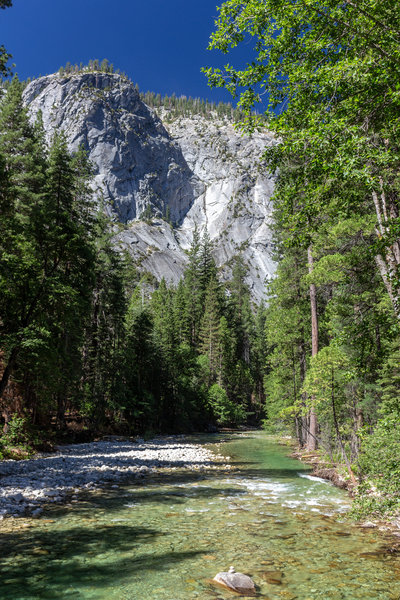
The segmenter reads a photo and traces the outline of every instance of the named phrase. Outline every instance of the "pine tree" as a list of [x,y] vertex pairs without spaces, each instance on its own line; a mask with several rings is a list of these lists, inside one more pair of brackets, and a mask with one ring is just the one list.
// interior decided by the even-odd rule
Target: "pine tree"
[[[6,50],[4,46],[0,46],[0,76],[5,77],[10,74],[10,70],[7,66],[7,62],[12,57]],[[12,0],[0,0],[0,9],[4,9],[12,6]]]
[[3,157],[3,171],[8,187],[3,189],[0,250],[0,318],[1,346],[6,355],[6,362],[0,385],[0,398],[4,392],[26,337],[33,313],[37,307],[37,294],[32,288],[32,279],[40,282],[40,270],[36,261],[37,245],[36,238],[40,223],[40,208],[43,196],[42,189],[44,178],[44,160],[41,140],[37,139],[28,119],[27,112],[22,103],[22,85],[15,77],[0,104],[0,152]]
[[250,363],[250,352],[251,340],[254,335],[254,319],[251,304],[249,289],[245,282],[245,278],[248,270],[244,262],[243,257],[239,255],[235,257],[234,264],[232,270],[232,278],[229,283],[230,299],[230,303],[232,314],[233,327],[235,329],[238,347],[238,356],[248,364]]
[[131,297],[126,319],[126,342],[123,352],[122,363],[123,367],[120,371],[124,385],[125,399],[123,403],[124,413],[136,431],[156,431],[162,429],[160,408],[162,393],[163,375],[162,356],[154,338],[154,325],[150,307],[144,303],[139,285]]
[[85,328],[82,352],[83,357],[82,374],[80,382],[80,404],[97,428],[105,424],[106,414],[116,416],[119,412],[118,405],[125,406],[126,395],[121,388],[120,381],[123,377],[124,366],[125,318],[127,310],[124,275],[125,271],[123,260],[112,245],[112,230],[101,206],[97,216],[95,227],[95,245],[96,255],[94,269],[94,283],[91,293],[91,305]]
[[177,339],[180,344],[191,344],[191,322],[189,318],[189,312],[187,306],[188,297],[183,279],[180,279],[174,295],[173,304],[173,313],[174,325],[177,336]]
[[198,230],[196,228],[193,235],[193,241],[189,253],[189,261],[184,274],[184,281],[186,300],[186,312],[185,319],[190,325],[190,344],[195,347],[198,340],[198,333],[202,312],[203,291],[200,279],[200,238]]
[[43,181],[42,169],[43,165],[43,148],[37,148],[36,144],[41,144],[42,140],[35,137],[33,128],[29,122],[27,109],[23,105],[22,97],[23,85],[16,76],[12,81],[0,105],[0,129],[2,133],[0,141],[0,151],[4,155],[6,169],[9,174],[10,190],[14,197],[18,213],[19,207],[23,205],[25,210],[29,210],[33,194],[38,191]]
[[202,290],[202,302],[204,303],[207,288],[211,280],[216,278],[217,272],[216,264],[212,254],[213,245],[208,232],[206,229],[201,239],[199,251],[199,271],[200,283]]
[[199,349],[201,353],[207,356],[210,376],[209,385],[217,381],[221,385],[222,373],[222,351],[221,328],[220,322],[221,318],[221,314],[219,298],[219,285],[216,278],[212,278],[209,283],[205,293],[204,312],[200,327],[199,338]]
[[31,127],[21,101],[21,86],[16,79],[11,85],[0,109],[1,144],[6,157],[5,163],[12,209],[9,213],[10,218],[3,221],[4,234],[0,256],[2,264],[0,285],[1,291],[1,348],[5,351],[6,361],[0,388],[2,395],[14,370],[23,373],[24,386],[39,392],[43,402],[58,397],[59,414],[64,412],[68,390],[66,383],[72,384],[79,359],[78,347],[88,304],[93,258],[91,239],[91,213],[90,204],[91,192],[86,184],[90,173],[81,152],[73,159],[68,152],[66,143],[62,136],[56,136],[47,158],[44,154],[43,129],[39,118],[35,127]]
[[394,416],[398,419],[400,416],[400,350],[398,344],[398,340],[394,340],[396,341],[390,345],[390,352],[381,370],[379,382],[382,392],[382,403],[380,407],[380,413],[386,416],[390,415]]
[[[53,348],[58,356],[58,388],[56,392],[58,422],[62,425],[70,386],[76,381],[77,366],[80,361],[78,350],[82,339],[84,323],[90,307],[90,295],[93,282],[94,252],[92,240],[93,222],[91,214],[91,192],[87,184],[90,173],[87,162],[83,154],[79,153],[73,158],[69,153],[65,136],[61,134],[54,137],[49,153],[41,220],[42,226],[37,240],[40,245],[41,255],[40,267],[42,271],[38,305],[42,311],[43,325],[50,334]],[[51,227],[46,226],[50,221]]]

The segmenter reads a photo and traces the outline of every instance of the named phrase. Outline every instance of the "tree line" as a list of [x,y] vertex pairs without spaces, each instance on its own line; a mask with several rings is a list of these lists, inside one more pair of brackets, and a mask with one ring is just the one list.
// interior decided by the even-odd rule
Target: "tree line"
[[113,74],[114,73],[120,75],[128,80],[128,77],[125,72],[120,71],[120,69],[115,69],[114,66],[108,59],[105,58],[101,60],[97,59],[93,59],[89,60],[87,64],[82,63],[82,62],[78,65],[77,63],[73,64],[69,62],[59,68],[58,73],[60,77],[68,76],[74,74],[98,72]]
[[[140,94],[142,101],[152,108],[158,109],[163,108],[168,110],[170,120],[179,116],[184,116],[201,115],[207,118],[227,118],[236,122],[242,117],[241,111],[233,106],[231,102],[222,102],[216,103],[200,98],[194,98],[183,95],[180,96],[156,93],[151,91],[141,92],[138,84],[136,82],[135,87]],[[82,63],[78,64],[73,64],[69,62],[64,66],[60,67],[58,71],[59,76],[63,77],[77,74],[97,72],[116,74],[120,75],[128,80],[126,73],[114,68],[114,65],[105,58],[101,60],[97,59],[92,59],[86,65]]]
[[166,109],[168,113],[165,120],[172,120],[178,117],[190,117],[194,115],[200,115],[208,119],[212,120],[216,118],[225,119],[235,122],[239,121],[243,116],[241,110],[234,107],[230,102],[218,102],[220,103],[211,102],[205,99],[188,97],[184,95],[178,96],[174,94],[170,96],[147,91],[141,94],[141,98],[147,105],[156,110],[162,108]]
[[[183,95],[180,96],[156,93],[151,91],[141,92],[138,84],[136,82],[135,87],[140,94],[142,101],[152,108],[157,109],[164,108],[169,112],[167,119],[173,119],[182,116],[186,116],[201,115],[206,118],[212,119],[216,117],[223,119],[226,118],[232,121],[239,121],[243,116],[240,110],[236,108],[229,102],[221,102],[217,103],[200,98],[194,98]],[[58,73],[60,77],[64,77],[78,74],[98,72],[116,74],[120,75],[128,80],[126,73],[122,72],[118,69],[114,69],[114,65],[106,59],[94,59],[85,64],[73,64],[69,62],[66,65],[59,68]]]
[[[194,115],[200,115],[211,120],[216,118],[225,119],[235,122],[239,121],[243,116],[242,111],[229,102],[213,102],[206,99],[188,97],[184,95],[178,96],[175,94],[169,95],[167,94],[163,95],[151,91],[141,92],[139,84],[131,82],[140,95],[141,100],[153,109],[158,109],[163,108],[168,111],[168,115],[163,117],[167,120],[172,120],[181,116],[190,117]],[[115,74],[120,76],[126,80],[131,81],[125,72],[114,68],[114,65],[105,58],[101,60],[97,59],[90,59],[87,64],[82,63],[78,64],[73,64],[69,62],[59,68],[58,73],[59,77],[69,77],[75,75],[87,73],[102,73]],[[5,91],[10,84],[10,79],[6,79],[0,84]],[[32,77],[24,81],[24,85],[28,85],[32,81]],[[11,56],[6,53],[3,60],[7,61]]]

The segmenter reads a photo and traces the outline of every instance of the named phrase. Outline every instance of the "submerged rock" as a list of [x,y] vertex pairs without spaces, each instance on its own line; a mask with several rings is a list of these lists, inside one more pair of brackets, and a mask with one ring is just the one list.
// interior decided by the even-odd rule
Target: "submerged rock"
[[282,571],[278,571],[274,570],[276,571],[266,571],[261,574],[262,579],[266,581],[268,583],[276,585],[281,585],[283,576],[284,575]]
[[214,577],[214,581],[228,589],[232,590],[239,593],[246,594],[249,596],[255,596],[255,587],[254,583],[250,577],[244,574],[236,572],[233,566],[231,566],[228,572],[220,572]]

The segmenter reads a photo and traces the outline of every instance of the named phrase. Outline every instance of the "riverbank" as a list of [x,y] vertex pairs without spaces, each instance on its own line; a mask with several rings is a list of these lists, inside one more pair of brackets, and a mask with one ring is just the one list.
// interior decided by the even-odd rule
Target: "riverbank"
[[41,454],[29,460],[7,460],[0,462],[0,520],[8,517],[39,516],[43,511],[45,505],[70,501],[77,502],[79,492],[108,486],[117,487],[119,482],[130,479],[139,479],[151,474],[173,469],[187,469],[200,471],[207,469],[229,468],[221,458],[202,445],[190,443],[182,436],[167,436],[156,438],[150,441],[118,439],[106,440],[81,444],[74,444],[58,447],[56,452]]
[[291,456],[311,466],[313,470],[311,475],[331,481],[335,486],[348,491],[351,496],[353,496],[356,487],[349,477],[347,477],[343,474],[345,471],[345,465],[334,465],[326,463],[319,455],[318,453],[305,450],[296,450],[291,452]]
[[[343,464],[334,465],[326,463],[320,455],[316,452],[311,452],[307,450],[294,449],[294,444],[292,444],[292,449],[290,456],[299,460],[311,466],[313,476],[331,481],[337,487],[346,490],[353,499],[356,494],[358,481],[355,485],[346,472],[346,466]],[[363,528],[376,528],[392,535],[398,540],[400,536],[400,515],[396,515],[382,519],[371,515],[367,518],[359,521],[359,525]]]

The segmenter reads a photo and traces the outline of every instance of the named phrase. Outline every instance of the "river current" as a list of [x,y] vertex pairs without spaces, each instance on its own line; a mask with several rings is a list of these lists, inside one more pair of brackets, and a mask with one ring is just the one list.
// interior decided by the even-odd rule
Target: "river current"
[[202,472],[174,471],[133,483],[91,494],[72,506],[51,509],[40,520],[22,519],[0,524],[0,598],[6,600],[72,599],[77,600],[223,600],[240,596],[217,588],[210,581],[217,572],[228,570],[231,565],[252,577],[257,587],[257,597],[267,600],[334,600],[349,599],[400,600],[400,555],[393,551],[393,541],[377,530],[363,529],[347,521],[346,514],[350,502],[346,493],[327,482],[311,476],[308,467],[286,455],[288,450],[261,432],[248,432],[242,434],[203,436],[192,441],[214,444],[216,451],[230,458],[233,470]]

